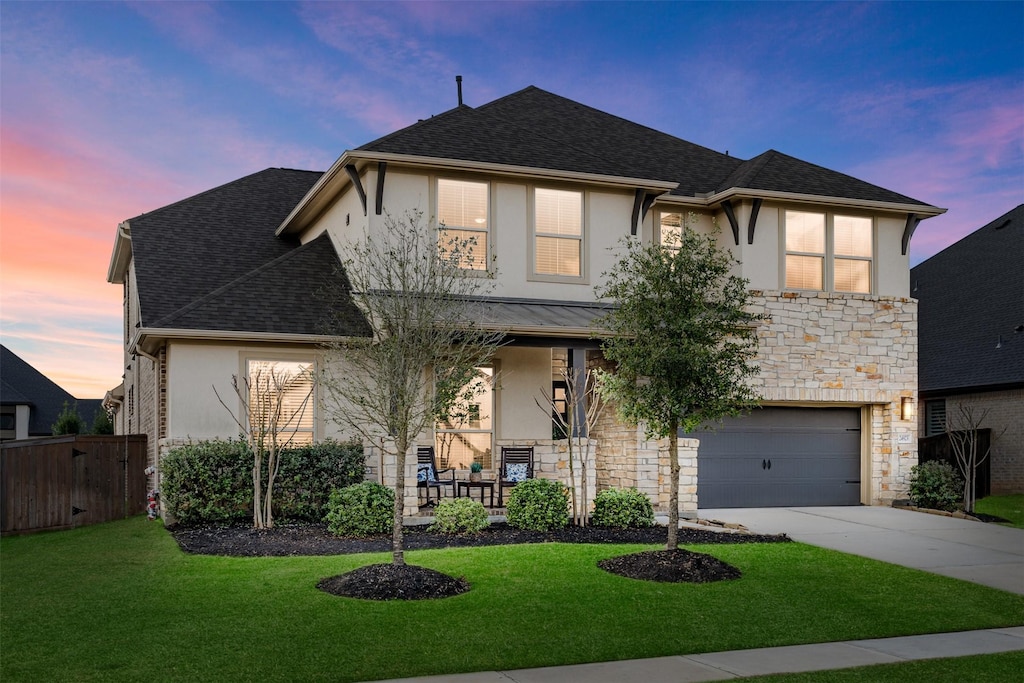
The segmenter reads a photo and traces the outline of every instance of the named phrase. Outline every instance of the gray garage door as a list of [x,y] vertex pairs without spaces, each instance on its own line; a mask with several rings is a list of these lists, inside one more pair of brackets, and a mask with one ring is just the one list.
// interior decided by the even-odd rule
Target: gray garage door
[[860,500],[860,410],[845,408],[760,408],[745,416],[727,420],[712,431],[695,432],[692,436],[701,439],[698,454],[698,504],[700,508],[842,505],[857,505]]

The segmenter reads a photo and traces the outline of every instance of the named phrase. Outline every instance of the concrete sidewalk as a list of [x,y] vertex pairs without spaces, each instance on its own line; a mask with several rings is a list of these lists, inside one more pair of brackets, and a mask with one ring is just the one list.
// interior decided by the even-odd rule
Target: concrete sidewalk
[[699,518],[741,524],[754,533],[785,533],[797,541],[956,578],[1024,595],[1024,530],[915,511],[877,506],[837,507],[715,509],[699,510]]
[[641,681],[645,683],[689,683],[726,680],[757,675],[817,671],[929,659],[1024,650],[1024,627],[1009,628],[815,644],[584,664],[567,666],[499,671],[490,671],[401,679],[405,683],[563,683],[567,682],[614,683]]

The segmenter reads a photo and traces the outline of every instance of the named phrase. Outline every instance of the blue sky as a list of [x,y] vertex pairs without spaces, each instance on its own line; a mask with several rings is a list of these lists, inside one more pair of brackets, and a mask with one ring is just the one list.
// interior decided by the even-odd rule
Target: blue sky
[[456,105],[455,74],[463,75],[465,102],[474,107],[531,84],[711,148],[747,159],[771,148],[861,178],[950,211],[921,225],[911,245],[912,262],[919,262],[1024,201],[1024,2],[800,3],[441,2],[437,3],[97,3],[3,2],[0,7],[0,317],[3,343],[79,397],[97,397],[121,380],[121,289],[104,281],[117,222],[267,167],[325,170],[343,151]]

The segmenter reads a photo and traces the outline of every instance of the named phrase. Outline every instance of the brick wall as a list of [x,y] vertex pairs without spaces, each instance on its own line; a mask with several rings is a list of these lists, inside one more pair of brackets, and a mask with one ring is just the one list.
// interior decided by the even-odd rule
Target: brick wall
[[947,419],[954,428],[961,426],[958,421],[962,421],[959,411],[960,406],[969,407],[979,422],[978,427],[991,429],[992,440],[990,460],[991,474],[991,493],[995,495],[1017,493],[1024,493],[1024,389],[958,395],[945,398]]

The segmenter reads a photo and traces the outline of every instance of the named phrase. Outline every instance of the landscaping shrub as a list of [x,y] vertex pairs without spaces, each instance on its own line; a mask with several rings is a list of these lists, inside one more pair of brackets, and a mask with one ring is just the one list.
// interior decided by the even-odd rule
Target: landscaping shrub
[[959,474],[945,461],[935,460],[914,466],[911,470],[910,485],[910,494],[912,502],[919,507],[939,510],[954,511],[962,507],[963,493],[963,482]]
[[507,520],[509,525],[525,530],[546,531],[562,528],[568,524],[569,517],[568,508],[569,504],[568,489],[557,481],[542,479],[531,479],[519,483],[513,488],[507,502]]
[[594,500],[594,512],[592,518],[592,523],[597,526],[623,529],[632,528],[644,528],[653,526],[655,522],[652,504],[647,496],[641,493],[635,488],[623,489],[609,488],[599,493]]
[[247,445],[240,441],[213,440],[173,448],[161,461],[161,499],[166,511],[175,521],[187,525],[232,523],[252,518],[252,457]]
[[342,442],[327,440],[319,443],[286,449],[281,453],[280,464],[274,490],[274,515],[276,519],[316,522],[324,520],[331,491],[362,482],[365,475],[365,459],[362,444],[356,441]]
[[365,536],[387,532],[392,528],[394,517],[394,494],[391,489],[375,482],[364,482],[332,491],[329,499],[326,519],[330,531],[340,536]]
[[444,533],[476,533],[483,530],[489,525],[488,512],[482,503],[468,498],[443,499],[438,503],[434,510],[435,521],[429,530]]
[[[166,512],[179,523],[186,525],[223,524],[251,520],[253,512],[252,454],[247,445],[240,441],[211,440],[172,449],[161,462],[162,482],[160,491]],[[361,444],[354,442],[341,443],[329,440],[321,443],[282,450],[273,495],[274,519],[317,522],[323,520],[331,491],[362,481],[364,476],[364,456]]]

